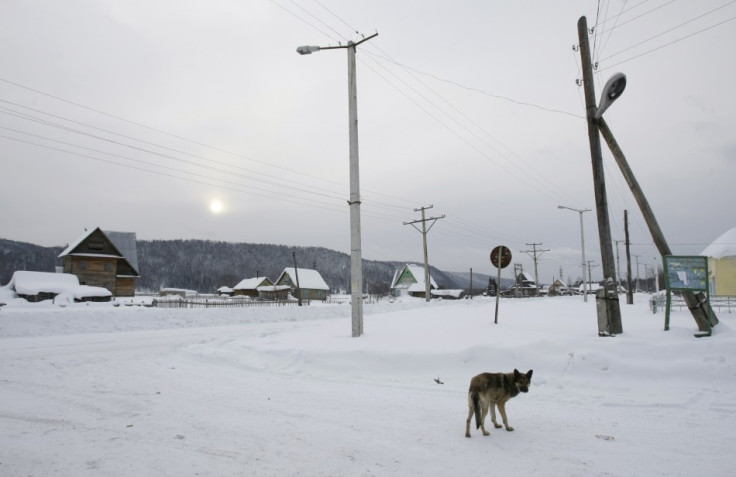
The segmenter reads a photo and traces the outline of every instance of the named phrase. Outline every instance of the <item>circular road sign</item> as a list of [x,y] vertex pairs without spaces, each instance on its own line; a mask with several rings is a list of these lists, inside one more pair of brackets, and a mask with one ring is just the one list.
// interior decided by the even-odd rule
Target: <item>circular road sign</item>
[[492,251],[490,255],[490,260],[493,265],[497,268],[506,268],[510,264],[512,256],[510,249],[504,246],[496,246]]

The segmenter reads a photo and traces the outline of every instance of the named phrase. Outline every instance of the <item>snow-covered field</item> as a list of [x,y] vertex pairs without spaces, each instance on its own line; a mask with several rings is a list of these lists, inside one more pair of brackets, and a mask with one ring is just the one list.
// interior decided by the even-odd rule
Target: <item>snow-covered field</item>
[[[308,307],[176,310],[94,304],[59,307],[45,304],[19,305],[15,300],[0,309],[0,476],[114,476],[367,475],[386,476],[431,475],[655,476],[732,475],[736,464],[733,442],[736,426],[736,339],[732,315],[723,314],[712,338],[695,338],[696,326],[688,311],[673,311],[671,331],[663,332],[664,314],[649,311],[645,294],[636,296],[634,305],[622,304],[624,334],[613,338],[598,338],[595,301],[578,297],[502,300],[498,325],[493,324],[494,300],[482,299],[425,303],[421,300],[365,305],[365,336],[351,339],[350,306],[314,304]],[[493,429],[487,438],[472,426],[472,439],[464,438],[467,387],[471,376],[484,371],[534,370],[531,389],[506,405],[513,432]]]

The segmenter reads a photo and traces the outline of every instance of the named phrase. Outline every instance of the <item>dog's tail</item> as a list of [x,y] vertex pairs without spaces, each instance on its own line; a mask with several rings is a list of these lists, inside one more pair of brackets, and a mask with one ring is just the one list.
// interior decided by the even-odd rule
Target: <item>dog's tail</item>
[[481,412],[479,400],[480,400],[479,392],[476,390],[471,391],[471,397],[473,404],[474,411],[476,424],[476,429],[480,428],[481,424]]

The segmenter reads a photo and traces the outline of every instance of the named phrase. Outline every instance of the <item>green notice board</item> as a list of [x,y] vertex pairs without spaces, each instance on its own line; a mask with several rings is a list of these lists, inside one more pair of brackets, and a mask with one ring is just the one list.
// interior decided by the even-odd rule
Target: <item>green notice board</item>
[[708,291],[708,258],[703,256],[664,256],[664,267],[667,289],[672,290]]
[[[704,297],[707,308],[710,311],[709,296],[708,267],[708,257],[702,256],[664,256],[664,267],[666,290],[665,330],[669,329],[671,302],[671,291],[705,292]],[[705,336],[710,336],[711,332],[709,331]],[[710,316],[707,321],[710,327]]]

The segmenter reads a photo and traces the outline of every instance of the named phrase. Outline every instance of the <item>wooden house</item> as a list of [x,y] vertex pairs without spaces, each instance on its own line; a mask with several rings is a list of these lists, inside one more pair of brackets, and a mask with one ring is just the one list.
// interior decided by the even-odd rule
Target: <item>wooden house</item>
[[[392,295],[398,297],[402,296],[425,297],[426,292],[424,268],[420,265],[408,264],[403,267],[396,270],[390,287]],[[437,284],[430,274],[430,291],[438,288]]]
[[727,296],[736,296],[736,228],[733,228],[716,239],[714,242],[704,249],[700,255],[708,257],[709,285],[710,292],[714,295]]
[[[292,268],[285,268],[279,277],[275,285],[278,286],[289,286],[292,291],[292,295],[296,298],[300,297],[304,300],[317,300],[326,301],[330,289],[318,271],[310,269],[306,269],[300,268],[296,269]],[[297,280],[299,285],[297,287]]]
[[275,284],[267,277],[257,277],[255,278],[249,278],[241,280],[238,284],[233,287],[233,296],[249,296],[253,298],[256,298],[260,296],[259,291],[259,287],[271,287]]
[[555,278],[554,282],[549,286],[548,293],[547,291],[548,296],[553,296],[570,295],[571,292],[565,283],[559,278]]
[[85,233],[67,247],[59,256],[63,262],[63,272],[72,274],[77,276],[80,284],[107,288],[115,297],[134,296],[135,292],[136,280],[139,277],[134,233],[114,232],[103,232],[99,227]]

